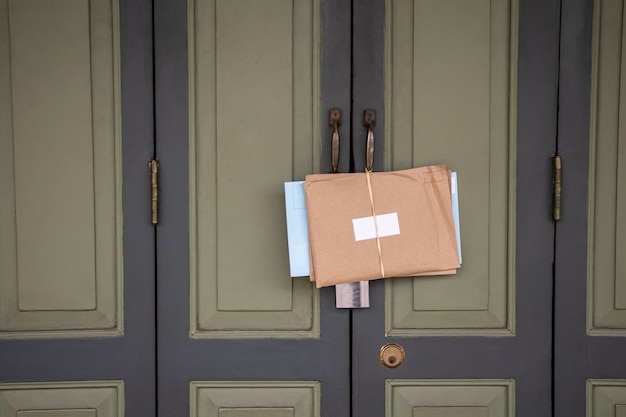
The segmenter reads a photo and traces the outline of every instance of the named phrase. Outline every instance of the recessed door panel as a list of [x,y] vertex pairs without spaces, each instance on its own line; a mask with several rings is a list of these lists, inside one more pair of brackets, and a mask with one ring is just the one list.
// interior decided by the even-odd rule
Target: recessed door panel
[[207,382],[194,381],[190,383],[191,397],[191,416],[228,417],[314,417],[319,415],[320,399],[320,382],[288,381],[258,382],[229,382],[225,381]]
[[613,380],[591,379],[587,381],[586,389],[587,388],[586,395],[588,407],[588,416],[592,417],[608,415],[608,416],[623,417],[626,413],[626,380]]
[[518,3],[507,1],[440,2],[391,0],[386,2],[387,28],[385,33],[386,79],[385,111],[386,115],[387,169],[403,169],[429,164],[444,164],[458,172],[464,263],[456,275],[391,280],[387,285],[386,334],[402,336],[432,334],[445,335],[512,335],[515,330],[515,203],[517,86],[518,34]]
[[193,23],[188,26],[190,54],[189,78],[190,142],[190,192],[191,334],[195,337],[319,337],[319,297],[307,279],[289,279],[282,182],[302,179],[319,165],[319,148],[314,139],[319,133],[319,45],[320,6],[318,0],[305,2],[277,1],[197,1],[189,3]]
[[388,379],[386,383],[386,415],[396,417],[483,417],[492,416],[505,417],[515,415],[515,399],[514,380],[400,380]]
[[590,134],[589,200],[588,271],[588,333],[598,335],[626,335],[626,154],[623,149],[626,145],[626,135],[624,131],[626,92],[623,86],[626,81],[626,71],[621,64],[625,60],[624,39],[625,16],[623,12],[623,2],[599,2],[596,5],[592,60],[592,86],[590,116],[591,129]]
[[43,3],[24,1],[5,1],[0,7],[0,19],[7,23],[1,34],[2,73],[0,82],[4,93],[0,110],[2,121],[2,212],[0,296],[4,307],[0,313],[0,338],[102,335],[114,336],[123,333],[122,208],[121,162],[119,13],[116,2],[98,1],[88,2],[48,1]]
[[0,415],[7,416],[32,417],[124,417],[124,385],[122,381],[82,381],[78,382],[17,383],[0,383]]

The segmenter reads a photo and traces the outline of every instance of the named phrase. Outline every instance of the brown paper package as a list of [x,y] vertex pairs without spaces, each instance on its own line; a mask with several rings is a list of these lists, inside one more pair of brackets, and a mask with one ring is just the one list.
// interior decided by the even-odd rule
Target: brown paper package
[[445,166],[430,166],[400,171],[370,173],[370,179],[375,215],[397,213],[400,234],[379,238],[382,258],[382,266],[376,238],[359,241],[355,240],[352,220],[373,215],[366,173],[307,175],[304,186],[308,218],[311,261],[311,279],[315,281],[318,288],[337,284],[382,278],[431,274],[436,275],[452,273],[460,266],[458,257],[450,197],[449,174]]

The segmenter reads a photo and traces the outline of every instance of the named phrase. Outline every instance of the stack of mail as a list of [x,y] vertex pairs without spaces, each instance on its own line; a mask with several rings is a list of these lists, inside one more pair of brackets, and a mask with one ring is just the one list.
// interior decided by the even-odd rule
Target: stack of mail
[[[456,177],[443,166],[429,166],[401,171],[346,174],[309,175],[304,183],[285,183],[290,261],[293,276],[308,274],[318,287],[396,276],[435,275],[453,274],[460,265],[460,245],[458,231],[458,203],[456,199]],[[306,258],[297,254],[309,253],[309,271],[306,271]],[[302,188],[305,194],[306,208],[302,204]],[[457,204],[453,216],[453,202]],[[303,219],[308,227],[303,228]]]

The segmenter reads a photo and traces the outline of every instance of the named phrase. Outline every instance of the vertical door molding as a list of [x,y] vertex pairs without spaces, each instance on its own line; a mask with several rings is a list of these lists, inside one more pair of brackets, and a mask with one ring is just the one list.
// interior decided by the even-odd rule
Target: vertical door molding
[[591,111],[589,172],[588,253],[587,298],[587,330],[590,335],[626,336],[626,150],[626,68],[624,64],[626,53],[626,36],[624,32],[626,18],[623,1],[608,1],[596,0],[593,35]]
[[464,263],[456,275],[390,280],[386,285],[386,333],[390,335],[459,335],[510,336],[515,334],[515,296],[517,113],[518,7],[517,0],[492,1],[485,0],[446,2],[387,0],[386,63],[386,96],[385,100],[387,167],[395,170],[430,164],[444,164],[458,172]]
[[2,193],[0,200],[0,306],[0,338],[114,336],[123,334],[122,189],[120,55],[118,3],[114,0],[96,0],[73,2],[54,0],[43,2],[5,0],[0,3],[0,21],[4,22],[0,31],[0,126],[0,161]]
[[[190,280],[190,333],[193,338],[233,337],[319,337],[319,294],[306,279],[289,278],[284,211],[283,182],[302,179],[319,165],[319,106],[320,4],[318,0],[302,2],[289,0],[248,1],[190,0],[188,4],[189,86]],[[267,245],[268,240],[285,243]]]

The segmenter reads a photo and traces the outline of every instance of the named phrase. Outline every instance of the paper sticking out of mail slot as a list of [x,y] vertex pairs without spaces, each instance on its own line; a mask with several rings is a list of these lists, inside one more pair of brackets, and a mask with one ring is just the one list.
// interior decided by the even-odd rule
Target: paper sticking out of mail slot
[[308,225],[310,264],[310,275],[318,287],[390,277],[407,276],[453,274],[460,266],[452,207],[450,173],[445,166],[429,166],[400,171],[347,174],[328,174],[308,175],[303,185],[305,194]]

